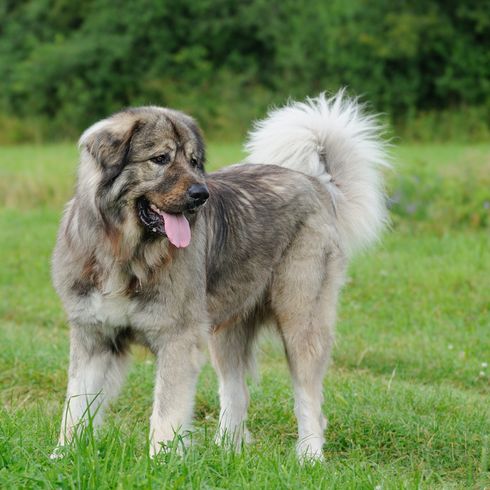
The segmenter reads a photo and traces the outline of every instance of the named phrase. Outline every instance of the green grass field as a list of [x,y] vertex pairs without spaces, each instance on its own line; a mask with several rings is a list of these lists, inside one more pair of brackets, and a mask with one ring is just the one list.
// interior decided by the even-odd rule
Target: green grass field
[[[90,434],[75,444],[63,460],[52,461],[47,458],[56,443],[65,389],[68,358],[68,328],[58,300],[49,281],[50,256],[62,207],[74,184],[76,145],[5,147],[0,150],[0,488],[211,488],[215,489],[338,488],[490,488],[490,287],[490,145],[402,146],[394,150],[396,170],[388,173],[394,226],[377,247],[353,261],[341,302],[333,363],[325,382],[325,412],[329,420],[325,449],[326,463],[302,466],[296,462],[294,450],[296,428],[290,382],[280,343],[266,335],[260,349],[260,381],[251,383],[250,428],[255,441],[240,454],[227,453],[213,445],[212,437],[217,425],[218,407],[216,379],[208,364],[202,372],[197,395],[195,443],[183,457],[170,453],[155,461],[147,457],[148,421],[152,398],[153,358],[142,349],[134,349],[134,365],[123,394],[111,409],[101,433],[95,437]],[[209,145],[209,169],[240,159],[240,146]]]

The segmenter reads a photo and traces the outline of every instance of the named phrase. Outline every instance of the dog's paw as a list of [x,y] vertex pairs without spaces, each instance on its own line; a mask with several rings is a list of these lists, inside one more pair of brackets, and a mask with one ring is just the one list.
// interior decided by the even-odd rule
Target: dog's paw
[[152,459],[160,455],[173,453],[182,456],[184,455],[186,450],[192,443],[192,433],[189,431],[187,431],[182,434],[179,433],[174,435],[174,438],[160,441],[156,438],[152,438],[150,442],[150,456]]
[[154,442],[152,441],[150,444],[149,452],[150,454],[150,458],[153,459],[165,454],[171,450],[167,444]]
[[296,451],[298,459],[302,464],[305,464],[324,461],[323,448],[323,438],[319,437],[309,437],[297,442]]
[[63,446],[57,446],[57,448],[56,446],[50,455],[49,454],[49,459],[54,460],[56,460],[61,459],[65,457],[65,447]]
[[245,426],[236,428],[232,431],[225,429],[220,428],[216,434],[214,440],[215,444],[219,445],[226,449],[235,451],[240,452],[243,445],[252,443],[252,437],[248,429]]

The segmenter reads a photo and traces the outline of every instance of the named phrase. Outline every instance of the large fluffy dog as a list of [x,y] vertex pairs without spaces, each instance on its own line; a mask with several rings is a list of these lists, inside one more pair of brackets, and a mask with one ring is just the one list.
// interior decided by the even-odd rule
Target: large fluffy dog
[[80,138],[81,158],[75,196],[66,206],[53,259],[53,281],[67,312],[72,331],[68,388],[59,446],[67,445],[76,428],[85,425],[89,413],[99,422],[105,405],[119,390],[127,367],[129,345],[134,342],[145,345],[156,355],[157,365],[153,412],[151,418],[151,451],[155,453],[167,442],[190,429],[195,388],[204,347],[209,342],[212,361],[219,378],[221,409],[217,439],[239,445],[248,435],[245,425],[248,400],[245,375],[251,361],[253,343],[261,324],[273,321],[283,341],[293,380],[299,437],[297,449],[300,456],[321,458],[326,421],[322,413],[322,382],[333,341],[336,305],[349,255],[377,237],[387,217],[380,168],[387,161],[375,119],[362,113],[358,104],[341,93],[329,100],[323,96],[274,111],[250,133],[247,162],[210,174],[204,173],[204,141],[194,120],[180,112],[155,106],[127,109],[93,125]]

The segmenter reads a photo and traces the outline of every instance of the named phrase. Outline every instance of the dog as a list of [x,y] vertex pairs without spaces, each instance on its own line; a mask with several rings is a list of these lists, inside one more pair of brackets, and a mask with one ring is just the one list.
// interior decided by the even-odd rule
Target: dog
[[293,382],[298,430],[297,454],[301,458],[322,459],[326,420],[322,413],[322,384],[333,343],[337,301],[351,254],[375,241],[387,222],[382,167],[390,164],[376,117],[366,114],[362,106],[342,91],[330,98],[322,95],[273,110],[249,133],[246,161],[206,175],[205,168],[205,147],[201,131],[192,117],[175,110],[153,106],[125,109],[89,127],[78,142],[81,154],[75,196],[66,204],[52,260],[53,283],[66,311],[70,326],[70,358],[68,387],[59,441],[52,457],[57,457],[89,420],[98,427],[107,403],[118,394],[128,366],[130,344],[146,345],[156,356],[156,378],[150,428],[150,451],[154,456],[178,436],[185,439],[191,428],[195,388],[207,343],[219,381],[220,413],[216,442],[227,442],[237,448],[250,439],[246,424],[249,399],[245,378],[253,360],[253,345],[262,324],[273,323],[283,342]]

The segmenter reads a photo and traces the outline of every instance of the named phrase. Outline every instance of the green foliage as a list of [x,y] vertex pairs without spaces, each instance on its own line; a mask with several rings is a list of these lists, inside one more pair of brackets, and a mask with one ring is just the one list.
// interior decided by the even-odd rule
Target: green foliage
[[[441,110],[465,114],[469,107],[475,124],[469,127],[457,121],[457,137],[475,139],[487,138],[490,112],[490,53],[484,41],[490,37],[489,2],[441,1],[342,0],[299,2],[294,0],[233,2],[226,0],[182,0],[178,2],[143,0],[122,3],[115,0],[26,0],[4,2],[0,8],[0,74],[3,85],[0,94],[0,127],[4,140],[19,140],[20,131],[9,132],[17,118],[35,120],[42,138],[73,137],[89,124],[124,106],[153,103],[183,108],[195,115],[213,135],[240,136],[251,120],[260,116],[269,105],[283,101],[288,96],[301,97],[325,90],[333,91],[345,85],[371,103],[374,110],[386,112],[397,126],[405,129],[423,113],[430,119]],[[37,137],[26,130],[21,137],[31,140]],[[443,118],[436,127],[450,128]],[[445,137],[448,130],[444,129],[435,135]],[[415,139],[426,133],[415,130]]]
[[428,228],[442,235],[451,229],[462,228],[490,228],[490,154],[487,146],[474,146],[471,150],[463,151],[461,146],[447,145],[445,147],[429,146],[417,148],[417,159],[403,147],[399,150],[398,157],[401,161],[391,183],[391,210],[395,225],[399,227],[413,229]]

